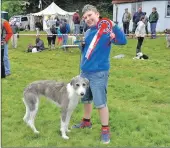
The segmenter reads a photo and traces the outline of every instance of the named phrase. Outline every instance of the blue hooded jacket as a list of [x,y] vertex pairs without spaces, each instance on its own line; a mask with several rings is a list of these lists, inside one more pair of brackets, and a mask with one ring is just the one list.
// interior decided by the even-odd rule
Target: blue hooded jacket
[[[94,26],[92,27],[86,31],[85,36],[85,46],[83,50],[82,48],[82,53],[81,66],[80,64],[82,72],[92,72],[105,71],[109,70],[110,66],[110,64],[109,57],[111,48],[110,39],[110,33],[108,34],[103,34],[99,40],[99,41],[97,44],[90,57],[90,59],[87,59],[85,56],[91,42],[93,38],[97,31],[98,31],[96,26]],[[123,45],[127,43],[127,41],[125,35],[117,25],[115,25],[112,30],[115,35],[115,39],[111,41],[114,44],[119,45]]]

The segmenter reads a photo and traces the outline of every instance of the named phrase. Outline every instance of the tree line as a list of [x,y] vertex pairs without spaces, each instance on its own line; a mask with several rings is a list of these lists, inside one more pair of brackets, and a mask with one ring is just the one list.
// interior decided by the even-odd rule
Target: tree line
[[[97,7],[97,8],[101,14],[101,16],[107,17],[111,19],[112,19],[112,13],[113,7],[111,1],[112,0],[104,0],[106,1],[100,0],[78,0],[80,1],[74,0],[41,0],[42,4],[42,10],[49,6],[52,2],[54,2],[61,8],[66,11],[73,12],[78,8],[81,16],[81,11],[84,5],[87,4],[91,4]],[[35,13],[41,11],[41,8],[37,7],[39,6],[39,0],[2,0],[2,11],[7,11],[10,19],[11,16],[24,14]]]

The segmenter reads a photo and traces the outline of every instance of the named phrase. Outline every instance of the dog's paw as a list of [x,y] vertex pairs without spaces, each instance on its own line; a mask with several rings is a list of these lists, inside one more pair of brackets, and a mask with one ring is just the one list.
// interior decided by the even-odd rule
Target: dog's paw
[[69,137],[65,135],[66,136],[62,136],[63,139],[68,140],[69,138]]
[[37,131],[34,131],[35,134],[39,134],[40,132],[36,130]]

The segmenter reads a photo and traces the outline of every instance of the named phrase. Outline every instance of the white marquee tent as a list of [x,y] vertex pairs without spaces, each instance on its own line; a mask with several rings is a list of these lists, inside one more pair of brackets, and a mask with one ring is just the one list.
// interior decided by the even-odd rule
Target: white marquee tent
[[41,11],[36,13],[32,13],[30,17],[30,28],[31,30],[35,30],[35,25],[34,21],[35,23],[34,19],[35,20],[34,16],[44,16],[42,17],[47,16],[58,16],[58,18],[66,18],[68,20],[68,24],[69,23],[71,28],[73,28],[74,24],[73,25],[72,17],[75,12],[68,12],[62,9],[53,2],[48,6],[48,7]]
[[48,7],[41,11],[37,13],[31,14],[35,16],[51,15],[56,15],[54,14],[63,15],[72,15],[76,12],[68,12],[62,9],[53,2],[48,6]]

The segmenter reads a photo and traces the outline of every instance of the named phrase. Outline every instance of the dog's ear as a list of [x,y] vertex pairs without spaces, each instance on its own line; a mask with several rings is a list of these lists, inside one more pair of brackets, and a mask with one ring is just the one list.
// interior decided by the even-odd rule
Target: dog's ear
[[86,78],[84,78],[86,84],[89,88],[89,80]]
[[75,80],[75,78],[72,78],[71,83],[70,81],[70,85],[74,86],[73,85]]

